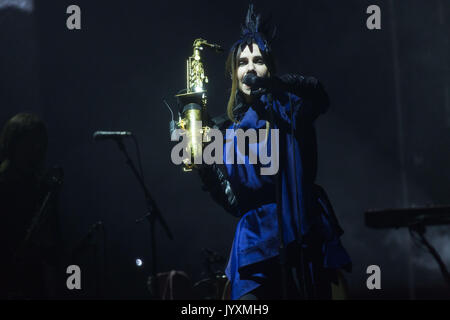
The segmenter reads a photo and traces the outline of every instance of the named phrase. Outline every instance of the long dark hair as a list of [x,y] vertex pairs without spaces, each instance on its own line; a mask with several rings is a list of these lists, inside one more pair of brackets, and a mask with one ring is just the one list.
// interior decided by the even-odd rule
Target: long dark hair
[[241,35],[239,40],[233,44],[226,62],[226,71],[231,77],[232,83],[229,101],[227,107],[227,114],[231,121],[235,122],[235,117],[233,112],[236,102],[236,95],[239,94],[238,89],[237,69],[238,67],[237,63],[241,53],[248,45],[251,52],[254,44],[253,43],[257,45],[261,53],[268,70],[270,76],[276,74],[275,60],[272,53],[271,44],[275,37],[276,32],[276,28],[273,28],[270,32],[269,19],[263,19],[261,15],[255,13],[253,4],[250,3],[244,23],[241,27]]
[[[236,103],[236,95],[239,94],[238,89],[238,80],[237,75],[238,61],[241,54],[247,45],[243,49],[241,45],[237,45],[234,49],[231,50],[227,58],[226,63],[226,73],[230,75],[231,79],[231,86],[230,95],[227,106],[227,114],[230,120],[234,122],[236,121],[233,111],[235,107]],[[260,48],[261,53],[264,61],[268,69],[269,75],[275,75],[276,71],[275,59],[272,53],[267,53]],[[248,46],[252,46],[255,41]]]
[[46,141],[42,141],[47,148],[48,138],[47,129],[45,124],[37,115],[29,113],[20,113],[17,114],[7,121],[0,135],[0,162],[7,159],[11,159],[14,150],[16,146],[18,141],[24,136],[31,134],[42,134]]

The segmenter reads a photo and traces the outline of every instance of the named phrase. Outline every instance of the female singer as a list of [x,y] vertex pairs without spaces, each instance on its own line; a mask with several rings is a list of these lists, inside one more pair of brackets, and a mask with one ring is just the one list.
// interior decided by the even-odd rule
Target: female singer
[[[329,105],[328,97],[321,83],[314,78],[291,74],[277,77],[271,45],[272,37],[268,37],[268,29],[259,15],[255,15],[250,5],[240,38],[231,48],[227,62],[227,69],[231,77],[231,91],[227,111],[227,119],[220,117],[213,119],[216,128],[236,130],[241,129],[279,129],[279,169],[276,175],[261,175],[260,168],[264,165],[248,163],[248,157],[234,144],[232,136],[227,136],[224,145],[224,165],[203,165],[197,168],[206,190],[228,211],[239,218],[226,272],[231,284],[231,299],[331,299],[331,283],[338,281],[338,270],[351,267],[351,260],[339,241],[342,232],[327,196],[323,189],[315,183],[317,164],[317,152],[314,122],[318,116],[326,111]],[[244,156],[247,160],[244,164],[227,161],[230,148],[234,148],[234,156]],[[268,138],[257,143],[270,143],[272,132],[268,130]]]

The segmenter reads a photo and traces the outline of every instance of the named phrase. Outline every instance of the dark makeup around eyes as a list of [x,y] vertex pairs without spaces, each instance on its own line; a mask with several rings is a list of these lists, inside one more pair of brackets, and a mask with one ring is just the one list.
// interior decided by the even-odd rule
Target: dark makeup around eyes
[[[264,60],[263,60],[262,56],[258,55],[253,57],[253,63],[258,64],[264,64]],[[243,58],[239,58],[238,63],[239,67],[240,66],[244,65],[248,63],[248,58],[244,57]]]

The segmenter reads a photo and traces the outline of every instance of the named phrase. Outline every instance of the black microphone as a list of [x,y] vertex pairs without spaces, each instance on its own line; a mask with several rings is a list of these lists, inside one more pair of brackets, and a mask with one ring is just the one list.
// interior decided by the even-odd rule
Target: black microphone
[[253,89],[264,88],[269,88],[271,84],[270,78],[265,78],[259,77],[253,73],[247,73],[242,80],[244,84],[248,85],[249,87]]
[[132,132],[126,131],[96,131],[93,135],[93,139],[96,140],[116,139],[118,139],[124,137],[132,136]]
[[259,77],[253,73],[249,73],[244,76],[242,81],[251,88],[252,92],[259,93],[257,92],[276,91],[285,91],[293,93],[306,98],[315,98],[325,96],[327,96],[320,82],[315,77],[305,77],[295,74],[289,74],[279,77],[274,76],[270,77]]

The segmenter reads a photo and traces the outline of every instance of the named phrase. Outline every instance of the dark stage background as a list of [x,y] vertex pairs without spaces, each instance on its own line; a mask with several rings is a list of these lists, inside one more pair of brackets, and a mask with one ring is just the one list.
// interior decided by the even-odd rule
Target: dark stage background
[[[170,161],[171,144],[168,129],[170,114],[161,100],[174,104],[173,94],[185,87],[185,59],[190,55],[193,39],[201,37],[229,48],[236,39],[248,5],[247,1],[65,1],[0,1],[0,121],[3,125],[14,114],[24,111],[36,112],[47,122],[50,135],[48,166],[61,165],[66,173],[60,208],[64,244],[68,253],[96,221],[103,221],[105,232],[94,233],[99,250],[87,249],[77,258],[67,258],[67,264],[78,263],[82,267],[83,289],[80,293],[66,293],[68,298],[149,298],[146,281],[151,270],[148,225],[134,221],[146,213],[144,197],[116,144],[110,141],[94,143],[91,134],[97,130],[132,130],[139,139],[146,182],[174,234],[176,240],[170,241],[157,225],[159,271],[183,270],[195,281],[205,278],[202,249],[207,247],[227,257],[237,221],[217,205],[202,191],[196,174],[183,172]],[[332,110],[317,121],[319,152],[319,182],[328,192],[345,232],[342,240],[354,260],[353,272],[347,275],[351,299],[443,298],[446,288],[436,263],[427,253],[412,246],[405,230],[380,231],[365,227],[363,213],[370,208],[392,208],[434,204],[450,204],[450,81],[449,58],[450,4],[447,0],[369,1],[362,0],[332,1],[298,1],[254,1],[257,11],[270,13],[280,32],[275,47],[280,73],[293,72],[316,76],[325,84],[331,98]],[[209,81],[209,110],[214,116],[225,112],[230,82],[224,71],[225,55],[204,54]],[[428,228],[428,236],[449,266],[450,261],[449,226]],[[375,3],[381,8],[382,30],[366,29],[366,7]],[[66,8],[71,4],[80,5],[82,30],[66,29]],[[381,266],[381,290],[366,289],[366,267],[373,264]],[[135,160],[135,147],[130,139],[125,143]],[[141,268],[136,267],[135,258],[145,261]],[[102,288],[98,292],[98,279],[103,279]]]

